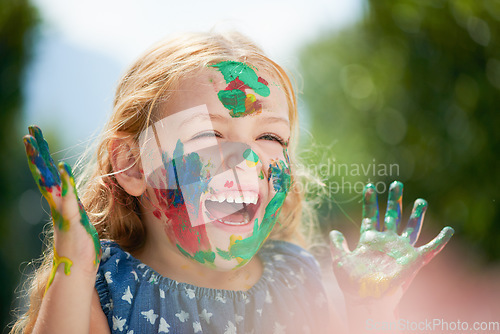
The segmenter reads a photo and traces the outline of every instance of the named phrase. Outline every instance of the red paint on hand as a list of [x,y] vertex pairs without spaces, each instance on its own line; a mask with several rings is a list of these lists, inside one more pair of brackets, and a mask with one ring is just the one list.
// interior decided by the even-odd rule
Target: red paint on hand
[[226,181],[225,185],[223,186],[227,188],[231,188],[233,185],[233,181]]

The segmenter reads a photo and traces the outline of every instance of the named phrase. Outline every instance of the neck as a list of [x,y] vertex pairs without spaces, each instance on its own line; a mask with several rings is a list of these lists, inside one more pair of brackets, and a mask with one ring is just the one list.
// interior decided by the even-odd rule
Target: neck
[[237,291],[245,291],[251,288],[260,279],[263,270],[261,260],[255,255],[245,266],[227,271],[221,271],[211,268],[187,258],[181,254],[171,245],[164,242],[154,242],[154,236],[147,235],[144,247],[133,253],[133,256],[152,268],[161,275],[176,281],[190,284],[201,287]]

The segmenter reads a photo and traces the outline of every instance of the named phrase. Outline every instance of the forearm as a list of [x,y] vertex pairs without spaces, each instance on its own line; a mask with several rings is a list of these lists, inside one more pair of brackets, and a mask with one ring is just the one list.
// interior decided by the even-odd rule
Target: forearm
[[367,304],[365,305],[346,305],[346,310],[348,319],[349,333],[353,334],[368,333],[381,333],[381,327],[383,327],[383,333],[398,333],[397,328],[390,328],[397,323],[397,310],[384,310],[383,308],[376,305]]
[[352,334],[367,333],[386,333],[390,334],[397,333],[398,310],[397,306],[402,294],[402,291],[398,291],[393,294],[382,298],[362,298],[355,296],[351,296],[345,295],[346,310],[348,319],[349,331]]
[[33,333],[49,333],[53,334],[62,333],[89,333],[91,304],[93,291],[94,291],[95,275],[91,275],[88,270],[84,270],[77,264],[73,264],[70,275],[65,275],[63,265],[59,266],[56,272],[52,283],[43,298],[39,313],[34,328]]

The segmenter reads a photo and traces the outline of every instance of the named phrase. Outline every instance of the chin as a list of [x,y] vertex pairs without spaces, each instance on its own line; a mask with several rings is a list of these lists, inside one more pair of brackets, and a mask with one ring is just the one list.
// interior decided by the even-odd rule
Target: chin
[[215,269],[213,270],[220,271],[225,271],[223,272],[234,270],[242,267],[246,265],[249,261],[245,260],[244,263],[239,263],[241,262],[236,259],[226,260],[217,255],[215,261],[214,260]]

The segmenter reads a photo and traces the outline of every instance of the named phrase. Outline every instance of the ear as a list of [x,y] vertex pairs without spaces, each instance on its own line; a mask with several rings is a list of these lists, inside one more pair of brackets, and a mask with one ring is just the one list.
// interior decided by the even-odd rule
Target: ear
[[139,147],[132,139],[128,138],[119,137],[111,140],[108,145],[108,150],[112,167],[117,181],[124,190],[129,194],[133,196],[139,196],[143,194],[146,189],[146,182],[142,170],[141,163],[139,157]]

